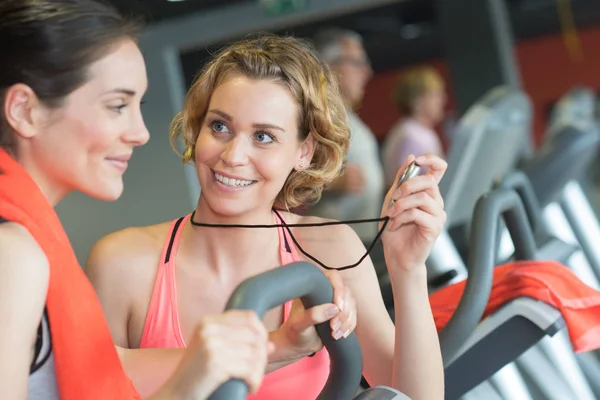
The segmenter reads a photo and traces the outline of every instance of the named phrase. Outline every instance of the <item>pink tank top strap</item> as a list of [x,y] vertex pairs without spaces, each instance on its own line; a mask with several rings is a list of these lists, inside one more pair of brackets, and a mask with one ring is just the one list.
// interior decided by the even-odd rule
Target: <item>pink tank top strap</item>
[[[286,265],[301,260],[298,255],[297,250],[290,238],[288,237],[289,235],[285,227],[278,227],[277,230],[278,230],[280,249],[280,260],[282,265]],[[289,317],[291,310],[292,305],[293,301],[289,301],[284,304],[284,322]],[[277,221],[281,223],[285,223],[284,217],[281,212],[274,211]]]
[[176,256],[180,238],[183,228],[191,216],[189,215],[177,219],[172,222],[162,250],[150,303],[148,309],[143,332],[139,348],[184,348],[185,344],[181,333],[177,308],[177,294],[173,260]]

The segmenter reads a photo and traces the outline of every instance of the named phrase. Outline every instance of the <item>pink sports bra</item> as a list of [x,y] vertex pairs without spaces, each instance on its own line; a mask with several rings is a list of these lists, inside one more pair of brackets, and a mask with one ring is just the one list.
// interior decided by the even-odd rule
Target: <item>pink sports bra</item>
[[[177,292],[175,274],[176,257],[182,228],[189,220],[191,214],[173,221],[167,240],[164,245],[146,318],[140,348],[186,348],[180,326],[177,301]],[[260,388],[256,394],[247,397],[253,400],[274,400],[284,398],[288,400],[314,400],[322,390],[329,376],[330,360],[327,352],[324,348],[311,357],[307,357],[265,375]],[[295,247],[287,238],[284,228],[278,227],[280,246],[280,260],[282,265],[301,260]],[[284,322],[288,318],[291,308],[292,302],[288,301],[284,306]]]

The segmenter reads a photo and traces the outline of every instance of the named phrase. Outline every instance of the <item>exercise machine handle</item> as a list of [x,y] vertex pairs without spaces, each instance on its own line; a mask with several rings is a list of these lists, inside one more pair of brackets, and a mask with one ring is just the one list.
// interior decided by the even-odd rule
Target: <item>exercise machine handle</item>
[[[328,279],[318,267],[306,262],[295,262],[249,278],[240,284],[232,294],[226,306],[226,310],[235,309],[253,310],[261,318],[266,311],[293,299],[300,298],[305,308],[310,308],[321,304],[333,302],[333,289]],[[318,399],[343,400],[352,399],[356,393],[360,384],[362,373],[362,356],[360,346],[354,333],[337,341],[332,338],[329,321],[315,326],[316,330],[329,354],[330,360],[330,375]],[[209,400],[239,400],[246,399],[248,388],[244,380],[232,379],[222,385],[210,396]]]

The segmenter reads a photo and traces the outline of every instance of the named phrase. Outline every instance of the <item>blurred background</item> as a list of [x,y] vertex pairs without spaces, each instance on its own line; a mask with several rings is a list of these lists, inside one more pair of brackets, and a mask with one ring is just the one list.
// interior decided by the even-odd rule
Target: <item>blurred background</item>
[[355,111],[382,146],[393,125],[403,117],[394,100],[395,84],[410,67],[432,66],[444,80],[446,97],[442,116],[434,129],[445,151],[449,149],[456,120],[491,88],[505,84],[520,88],[529,96],[534,111],[528,140],[536,147],[543,143],[551,110],[558,99],[571,89],[582,86],[595,91],[600,89],[600,1],[591,0],[265,0],[112,0],[122,12],[143,16],[149,24],[141,44],[147,64],[150,86],[143,112],[152,136],[149,144],[136,152],[126,176],[125,194],[118,202],[106,204],[75,193],[62,203],[58,210],[73,241],[78,256],[83,263],[93,242],[105,233],[132,225],[143,225],[174,218],[189,211],[195,204],[200,190],[193,169],[183,166],[170,148],[168,141],[168,123],[180,108],[187,88],[211,52],[228,42],[252,33],[264,31],[289,34],[309,38],[321,28],[332,27],[348,29],[360,33],[373,73],[364,91],[364,98]]

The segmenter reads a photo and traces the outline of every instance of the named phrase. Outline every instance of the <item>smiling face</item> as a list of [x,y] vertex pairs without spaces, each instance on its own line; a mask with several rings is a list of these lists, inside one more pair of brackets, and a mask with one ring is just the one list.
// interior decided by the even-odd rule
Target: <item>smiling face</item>
[[309,164],[313,152],[312,139],[301,140],[298,131],[299,106],[291,92],[280,83],[264,80],[251,80],[242,76],[234,76],[218,86],[211,97],[210,103],[195,146],[195,161],[202,192],[201,197],[216,214],[231,216],[262,208],[269,211],[293,168],[300,169]]
[[104,200],[116,200],[123,191],[123,176],[134,147],[145,144],[150,136],[143,122],[140,108],[141,98],[147,86],[144,60],[136,44],[128,39],[118,44],[113,51],[89,66],[87,82],[68,95],[60,107],[51,108],[44,105],[30,88],[22,84],[15,85],[7,91],[5,104],[6,116],[16,136],[16,154],[18,161],[22,163],[51,201],[56,202],[70,190],[78,190],[93,197]]

